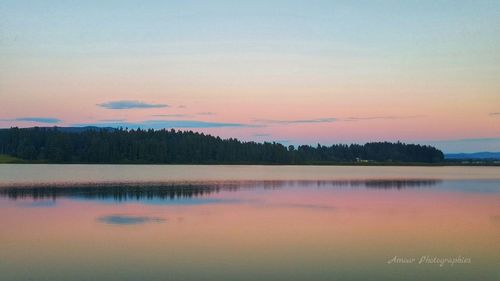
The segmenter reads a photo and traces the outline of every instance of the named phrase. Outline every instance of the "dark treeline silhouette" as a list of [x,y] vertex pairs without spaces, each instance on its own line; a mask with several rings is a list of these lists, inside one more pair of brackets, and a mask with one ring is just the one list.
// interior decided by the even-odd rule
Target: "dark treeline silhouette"
[[181,184],[177,183],[160,183],[156,184],[124,183],[117,184],[113,183],[103,184],[70,184],[56,185],[52,184],[29,186],[10,186],[0,188],[0,197],[6,197],[13,200],[22,199],[44,200],[49,199],[55,200],[58,198],[73,198],[93,200],[103,200],[112,199],[115,201],[137,201],[158,199],[167,200],[194,198],[201,197],[205,197],[215,193],[223,192],[232,192],[247,189],[259,188],[264,189],[277,189],[289,186],[309,188],[347,187],[358,188],[383,189],[381,190],[412,188],[431,187],[441,182],[440,180],[426,179],[393,179],[389,180],[377,179],[372,180],[348,180],[308,181],[304,180],[300,181],[253,181],[190,183]]
[[380,142],[367,143],[363,145],[355,144],[348,145],[340,144],[329,146],[318,145],[314,146],[304,145],[287,147],[279,143],[270,143],[242,142],[233,138],[227,139],[190,131],[162,130],[93,129],[72,131],[62,130],[65,128],[36,128],[13,128],[0,130],[0,153],[24,159],[52,163],[145,163],[198,164],[326,164],[364,162],[368,161],[402,163],[437,163],[443,161],[445,155],[439,150],[430,146],[400,143]]

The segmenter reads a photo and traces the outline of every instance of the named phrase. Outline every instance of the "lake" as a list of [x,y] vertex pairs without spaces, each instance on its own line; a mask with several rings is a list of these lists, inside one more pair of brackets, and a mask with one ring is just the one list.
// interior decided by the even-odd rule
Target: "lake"
[[117,280],[194,280],[287,280],[500,280],[500,167],[367,167],[345,166],[219,166],[159,165],[12,165],[0,165],[0,281]]

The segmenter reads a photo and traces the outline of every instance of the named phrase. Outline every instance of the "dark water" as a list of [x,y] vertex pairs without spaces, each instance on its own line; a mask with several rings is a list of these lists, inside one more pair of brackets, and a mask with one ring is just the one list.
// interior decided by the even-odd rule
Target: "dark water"
[[[127,173],[121,181],[81,177],[71,183],[72,174],[58,175],[38,171],[42,176],[27,175],[25,181],[20,174],[0,178],[0,280],[76,280],[332,280],[500,280],[500,180],[495,170],[473,171],[460,179],[460,171],[431,172],[425,177],[425,169],[416,171],[412,176],[411,171],[385,167],[379,177],[375,171],[352,168],[344,178],[338,170],[328,179],[324,170],[315,180],[309,166],[302,174],[296,169],[289,179],[278,168],[276,179],[272,179],[272,170],[264,175],[239,172],[238,178],[230,176],[232,167],[226,167],[223,174],[204,172],[211,177],[208,181],[195,174],[196,181],[173,181],[143,178],[139,181],[131,181]],[[102,176],[120,178],[119,174]]]

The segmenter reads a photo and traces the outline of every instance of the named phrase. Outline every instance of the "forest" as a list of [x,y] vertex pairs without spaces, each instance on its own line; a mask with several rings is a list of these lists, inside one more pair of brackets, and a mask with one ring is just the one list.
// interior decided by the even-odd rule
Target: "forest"
[[274,142],[245,142],[232,138],[226,139],[197,132],[164,129],[160,130],[96,128],[39,127],[29,128],[14,128],[0,129],[0,154],[18,158],[31,162],[48,163],[104,163],[131,164],[135,163],[168,164],[276,164],[305,165],[310,164],[389,163],[441,163],[444,159],[443,152],[433,147],[424,145],[386,142],[371,142],[364,144],[337,144],[329,146],[320,145],[314,146],[307,145],[289,146]]

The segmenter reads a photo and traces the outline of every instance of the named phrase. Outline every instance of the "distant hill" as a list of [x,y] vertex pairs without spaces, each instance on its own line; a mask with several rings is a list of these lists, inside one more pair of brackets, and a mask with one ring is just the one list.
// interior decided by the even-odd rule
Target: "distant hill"
[[[117,128],[109,127],[86,126],[78,127],[65,127],[54,126],[50,127],[33,127],[25,128],[23,129],[30,130],[38,129],[49,130],[55,130],[66,133],[80,133],[88,131],[114,131],[118,130]],[[9,128],[0,128],[0,131],[5,131],[9,130]]]
[[500,160],[500,152],[477,152],[475,153],[461,153],[445,154],[445,159],[493,159]]
[[108,127],[85,126],[81,127],[61,127],[56,126],[52,127],[39,127],[27,128],[30,129],[38,128],[49,129],[55,129],[61,132],[74,133],[79,133],[92,130],[97,131],[102,131],[100,130],[108,131],[112,131],[117,130],[116,128]]

